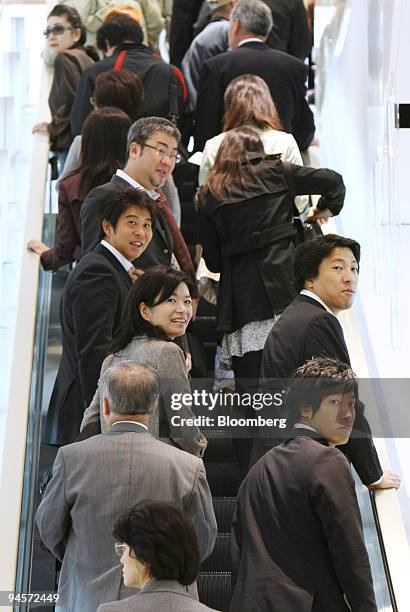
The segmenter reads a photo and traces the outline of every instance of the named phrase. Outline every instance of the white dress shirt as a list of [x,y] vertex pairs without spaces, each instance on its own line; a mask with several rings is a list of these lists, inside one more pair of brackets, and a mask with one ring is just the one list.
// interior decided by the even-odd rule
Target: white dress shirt
[[315,300],[321,304],[327,311],[328,312],[334,316],[336,316],[326,304],[321,299],[321,298],[314,293],[306,289],[303,289],[299,294],[307,296]]
[[116,175],[124,180],[130,184],[133,188],[144,191],[152,200],[156,200],[161,196],[154,190],[149,190],[144,187],[134,179],[127,174],[121,169],[117,169]]
[[262,43],[266,42],[260,39],[261,38],[254,37],[250,37],[245,39],[244,39],[238,43],[237,48],[238,48],[241,46],[250,42],[255,42]]
[[114,247],[111,244],[104,240],[102,240],[101,243],[104,247],[112,253],[121,264],[124,268],[127,273],[134,268],[133,264],[128,260]]
[[116,424],[121,423],[127,423],[136,424],[141,427],[148,431],[148,427],[144,424],[140,422],[135,421],[123,420],[118,420],[120,421],[116,421],[111,424],[111,427]]

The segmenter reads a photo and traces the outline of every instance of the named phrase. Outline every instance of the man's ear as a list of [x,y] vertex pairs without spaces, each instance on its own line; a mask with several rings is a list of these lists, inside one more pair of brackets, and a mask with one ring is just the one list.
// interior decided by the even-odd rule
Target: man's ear
[[307,406],[301,406],[299,412],[300,416],[306,419],[307,420],[311,420],[313,415],[313,411],[311,407]]
[[113,228],[111,224],[107,219],[103,219],[101,223],[102,228],[104,233],[104,237],[109,239],[113,231]]
[[142,148],[140,144],[136,142],[132,142],[129,147],[128,157],[132,159],[136,159],[140,156],[142,152]]
[[314,286],[314,279],[312,278],[307,278],[304,283],[304,289],[308,290],[312,290]]

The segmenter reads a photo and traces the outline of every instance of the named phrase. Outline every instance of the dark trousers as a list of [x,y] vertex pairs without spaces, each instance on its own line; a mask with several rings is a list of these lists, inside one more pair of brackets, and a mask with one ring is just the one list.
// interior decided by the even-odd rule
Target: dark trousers
[[[232,364],[235,377],[235,391],[240,394],[246,393],[250,393],[257,390],[259,376],[263,352],[263,350],[246,353],[243,357],[232,357]],[[246,475],[250,466],[250,459],[253,442],[253,438],[232,438],[233,445],[238,461],[242,480]],[[242,416],[247,417],[252,416],[251,409],[243,411]]]

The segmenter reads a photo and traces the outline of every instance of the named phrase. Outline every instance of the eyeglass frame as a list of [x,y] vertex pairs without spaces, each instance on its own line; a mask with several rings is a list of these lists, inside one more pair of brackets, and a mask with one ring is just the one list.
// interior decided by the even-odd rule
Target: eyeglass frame
[[[43,31],[43,35],[48,39],[48,38],[52,33],[56,36],[58,36],[63,34],[67,31],[73,30],[77,29],[71,26],[67,26],[59,25],[60,24],[56,25],[51,28],[47,28]],[[57,29],[58,31],[55,30]]]
[[166,151],[162,149],[146,143],[137,143],[140,144],[142,148],[147,147],[157,152],[158,156],[161,156],[161,160],[165,158],[165,159],[168,158],[172,161],[177,165],[182,161],[182,157],[179,153],[173,154]]

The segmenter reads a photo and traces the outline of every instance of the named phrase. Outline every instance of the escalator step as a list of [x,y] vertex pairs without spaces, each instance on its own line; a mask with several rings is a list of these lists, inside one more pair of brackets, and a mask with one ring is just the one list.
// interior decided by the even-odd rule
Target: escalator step
[[201,602],[214,609],[224,612],[228,612],[231,598],[231,574],[227,572],[221,572],[219,573],[200,573],[197,580],[199,599]]
[[214,497],[236,497],[241,480],[238,462],[229,462],[219,463],[209,462],[206,467],[207,478],[211,492]]
[[216,318],[212,316],[197,316],[195,320],[191,325],[193,333],[197,336],[204,342],[216,342]]
[[216,572],[231,571],[231,562],[229,542],[230,542],[230,533],[218,533],[214,548],[212,554],[201,564],[201,570],[207,572]]
[[236,462],[236,457],[231,438],[214,438],[209,440],[205,455],[205,465],[209,462]]
[[226,497],[222,498],[213,498],[213,505],[218,527],[218,532],[223,533],[229,533],[236,504],[236,499],[232,497]]

